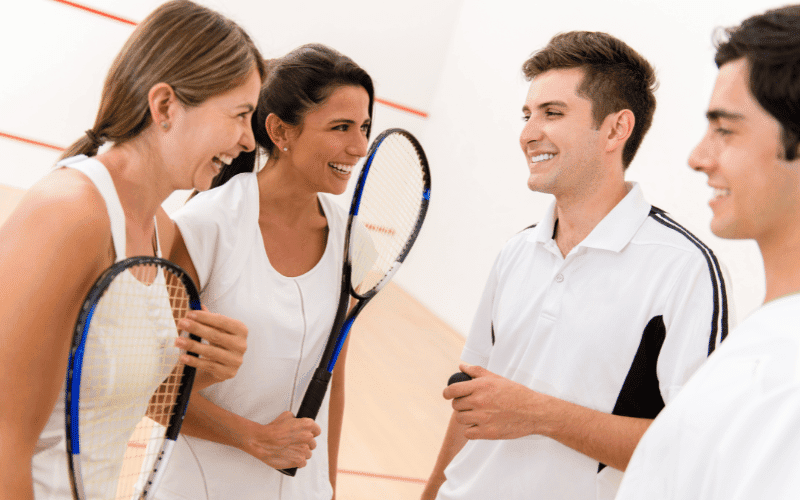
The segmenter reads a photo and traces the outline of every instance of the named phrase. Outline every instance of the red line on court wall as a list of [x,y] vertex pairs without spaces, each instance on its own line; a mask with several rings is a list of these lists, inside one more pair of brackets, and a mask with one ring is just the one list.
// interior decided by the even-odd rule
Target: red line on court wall
[[0,137],[1,137],[29,144],[47,148],[52,149],[58,151],[64,151],[66,148],[34,140],[25,138],[18,136],[1,132],[0,133]]
[[342,469],[338,469],[338,473],[368,477],[373,478],[390,480],[406,482],[418,484],[427,484],[427,480],[392,475],[371,473],[351,470]]
[[[137,26],[136,22],[102,11],[74,2],[66,0],[52,0],[52,1],[76,8],[104,17],[111,19],[134,26]],[[428,118],[428,113],[405,105],[400,104],[381,98],[376,97],[375,101],[383,105],[405,112],[424,118]]]
[[406,106],[389,101],[388,100],[376,97],[375,101],[381,104],[403,111],[408,113],[413,114],[422,118],[428,118],[428,113]]
[[74,2],[66,0],[51,0],[56,2],[79,9],[104,17],[124,23],[130,25],[135,26],[138,24],[135,22],[127,19],[93,8]]

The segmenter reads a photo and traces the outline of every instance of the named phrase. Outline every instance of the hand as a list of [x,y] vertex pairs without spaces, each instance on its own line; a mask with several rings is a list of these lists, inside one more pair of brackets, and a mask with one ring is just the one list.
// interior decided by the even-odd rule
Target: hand
[[282,469],[296,467],[300,468],[307,465],[307,460],[311,458],[312,452],[316,447],[316,442],[314,438],[320,434],[321,430],[318,424],[309,418],[296,419],[291,412],[287,411],[280,414],[271,424],[263,425],[254,423],[244,448],[245,451],[275,469]]
[[456,414],[456,420],[459,424],[468,426],[463,435],[469,439],[513,439],[532,434],[539,434],[546,407],[551,397],[535,392],[520,384],[495,374],[479,366],[460,365],[460,369],[474,379],[448,386],[443,393],[444,399],[453,400],[452,406]]
[[199,355],[199,357],[190,356],[185,354],[181,357],[181,361],[187,365],[195,367],[197,371],[193,389],[198,390],[218,382],[229,379],[235,376],[243,361],[243,356],[247,346],[247,328],[242,322],[217,314],[209,312],[203,305],[201,311],[190,311],[187,316],[179,321],[178,325],[180,329],[198,336],[208,343],[203,343],[184,337],[176,338],[176,346]]

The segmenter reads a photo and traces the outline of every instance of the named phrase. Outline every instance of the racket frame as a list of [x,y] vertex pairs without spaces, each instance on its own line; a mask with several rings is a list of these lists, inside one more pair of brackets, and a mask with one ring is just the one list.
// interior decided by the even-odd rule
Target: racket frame
[[[312,377],[296,417],[315,419],[325,396],[335,365],[352,326],[357,316],[378,292],[390,281],[401,266],[416,240],[426,216],[430,200],[431,180],[429,165],[425,153],[417,139],[409,132],[400,128],[391,128],[384,131],[375,138],[368,152],[364,166],[359,175],[351,203],[345,235],[345,245],[339,302],[331,331],[319,364]],[[352,227],[357,220],[364,188],[374,159],[382,143],[392,134],[400,134],[407,138],[416,151],[422,168],[423,187],[420,208],[413,230],[396,260],[381,280],[374,287],[360,294],[352,284],[352,267],[350,251]],[[279,469],[284,475],[295,476],[297,468]],[[358,300],[348,314],[350,297]]]
[[[81,376],[86,342],[93,315],[97,304],[116,277],[130,268],[139,265],[152,265],[169,269],[183,284],[187,294],[190,310],[201,310],[198,290],[190,276],[179,266],[165,259],[153,256],[138,256],[124,259],[107,268],[95,282],[82,305],[73,332],[65,384],[65,417],[66,447],[71,486],[73,498],[77,500],[87,500],[84,491],[80,453],[79,421]],[[194,367],[184,365],[179,391],[165,436],[164,442],[140,497],[144,499],[151,499],[163,475],[164,466],[168,460],[178,435],[184,418],[196,371]],[[191,339],[200,342],[201,338],[193,334],[188,334]],[[187,352],[191,356],[199,357],[196,353]]]

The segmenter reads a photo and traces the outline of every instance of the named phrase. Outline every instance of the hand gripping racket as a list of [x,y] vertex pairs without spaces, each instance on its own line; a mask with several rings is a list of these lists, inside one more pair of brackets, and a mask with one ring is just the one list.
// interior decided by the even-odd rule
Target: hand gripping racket
[[[313,376],[297,414],[297,418],[315,418],[323,402],[336,361],[353,323],[366,304],[390,281],[401,265],[415,241],[425,218],[430,197],[431,182],[427,159],[418,141],[407,131],[395,128],[384,131],[373,141],[358,179],[351,204],[345,238],[345,249],[339,303],[332,330],[318,367]],[[347,314],[351,296],[357,300],[351,312]],[[285,474],[295,476],[296,468],[280,470]]]
[[158,257],[132,257],[114,264],[101,275],[83,303],[73,335],[65,389],[66,444],[73,497],[80,500],[137,499],[152,498],[181,427],[196,370],[179,362],[181,350],[173,345],[180,334],[175,324],[191,310],[200,309],[199,295],[192,279],[179,267]]

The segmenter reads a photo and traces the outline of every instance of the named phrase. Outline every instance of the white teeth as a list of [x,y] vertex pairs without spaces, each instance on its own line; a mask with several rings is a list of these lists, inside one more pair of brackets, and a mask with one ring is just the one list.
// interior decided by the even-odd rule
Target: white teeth
[[533,163],[537,163],[543,161],[551,159],[556,155],[553,154],[541,154],[531,158],[531,162]]
[[233,157],[229,155],[225,154],[221,154],[216,157],[220,160],[220,161],[226,165],[230,165],[233,161]]
[[716,198],[722,197],[730,195],[730,189],[714,188],[713,191],[713,197]]
[[336,164],[330,163],[329,162],[329,166],[330,166],[335,170],[340,173],[345,174],[349,174],[351,173],[353,169],[353,165]]

